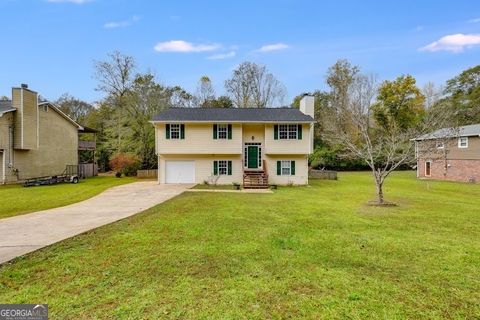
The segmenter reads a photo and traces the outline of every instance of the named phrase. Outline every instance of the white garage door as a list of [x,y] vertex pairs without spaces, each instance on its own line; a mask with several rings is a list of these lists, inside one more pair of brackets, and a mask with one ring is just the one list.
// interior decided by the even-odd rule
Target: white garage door
[[166,173],[166,183],[195,183],[195,161],[166,161],[166,165],[165,169]]

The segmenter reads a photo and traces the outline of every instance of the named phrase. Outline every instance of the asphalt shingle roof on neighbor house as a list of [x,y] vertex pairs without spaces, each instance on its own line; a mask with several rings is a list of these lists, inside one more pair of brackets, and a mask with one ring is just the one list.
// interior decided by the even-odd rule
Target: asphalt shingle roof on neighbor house
[[1,101],[0,102],[0,116],[7,112],[15,111],[15,109],[12,104],[12,101],[8,100],[3,100]]
[[440,129],[428,134],[426,134],[415,139],[416,140],[423,140],[440,138],[457,137],[480,136],[480,124],[471,125],[463,126],[456,128],[444,128]]
[[303,113],[299,109],[289,108],[168,108],[159,114],[153,117],[153,122],[212,122],[295,122],[310,123],[315,121],[312,117]]

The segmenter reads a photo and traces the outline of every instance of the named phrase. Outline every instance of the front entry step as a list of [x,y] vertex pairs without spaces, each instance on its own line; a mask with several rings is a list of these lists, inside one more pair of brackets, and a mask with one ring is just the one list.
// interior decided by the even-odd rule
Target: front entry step
[[268,189],[268,176],[265,171],[261,170],[245,170],[243,176],[243,185],[244,189]]

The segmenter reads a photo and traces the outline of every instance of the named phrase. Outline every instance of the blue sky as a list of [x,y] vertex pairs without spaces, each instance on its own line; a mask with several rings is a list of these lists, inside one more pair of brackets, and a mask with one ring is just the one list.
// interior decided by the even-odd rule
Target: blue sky
[[66,92],[92,103],[103,95],[95,90],[96,82],[93,76],[93,61],[105,58],[107,53],[116,50],[135,57],[140,71],[153,71],[161,83],[168,85],[179,85],[193,92],[201,75],[209,75],[218,94],[223,94],[223,82],[240,62],[247,60],[265,64],[288,88],[288,100],[302,92],[325,88],[324,78],[327,68],[340,58],[345,58],[360,66],[364,72],[374,73],[383,80],[409,73],[415,76],[420,86],[429,81],[440,85],[463,70],[480,63],[480,1],[451,1],[293,1],[195,1],[63,0],[0,0],[0,29],[2,48],[0,52],[0,95],[10,95],[10,87],[25,83],[49,99],[54,99]]

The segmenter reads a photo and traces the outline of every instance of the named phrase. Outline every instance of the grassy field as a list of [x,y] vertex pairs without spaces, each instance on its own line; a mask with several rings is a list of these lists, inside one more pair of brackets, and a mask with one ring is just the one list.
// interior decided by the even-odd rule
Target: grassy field
[[111,187],[136,181],[134,178],[120,178],[102,176],[91,178],[83,179],[77,184],[63,184],[25,188],[20,185],[16,185],[0,186],[0,219],[21,214],[63,206],[81,201],[92,197]]
[[48,303],[52,319],[227,319],[367,319],[459,319],[480,318],[480,185],[417,181],[412,172],[400,172],[387,181],[385,189],[387,200],[399,202],[399,207],[389,208],[368,207],[364,203],[374,198],[374,188],[369,173],[340,173],[338,181],[313,181],[311,187],[280,187],[274,194],[202,193],[186,193],[133,217],[49,247],[0,267],[0,302],[5,303]]

